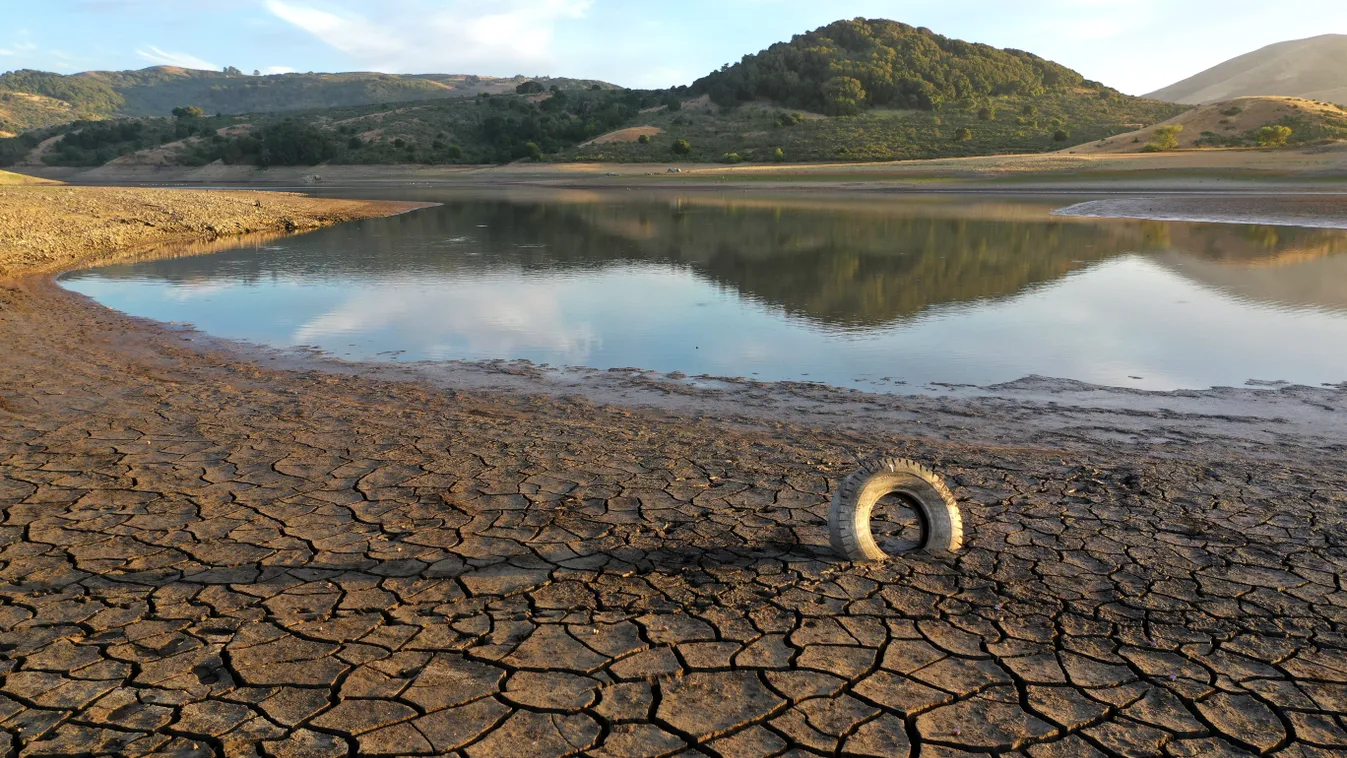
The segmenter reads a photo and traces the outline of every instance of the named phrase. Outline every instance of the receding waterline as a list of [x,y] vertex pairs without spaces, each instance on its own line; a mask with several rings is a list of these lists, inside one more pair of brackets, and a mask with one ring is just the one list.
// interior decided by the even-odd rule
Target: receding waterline
[[857,204],[702,196],[692,198],[572,196],[544,197],[427,197],[445,205],[394,218],[371,220],[204,256],[162,259],[77,272],[62,278],[64,286],[133,315],[193,325],[211,335],[277,347],[312,346],[342,360],[387,362],[518,359],[556,366],[623,367],[773,381],[807,381],[894,392],[933,382],[990,385],[1039,374],[1107,385],[1163,390],[1243,384],[1247,379],[1333,384],[1347,379],[1347,357],[1330,346],[1347,344],[1347,234],[1338,231],[1054,218],[1051,202],[932,200]]

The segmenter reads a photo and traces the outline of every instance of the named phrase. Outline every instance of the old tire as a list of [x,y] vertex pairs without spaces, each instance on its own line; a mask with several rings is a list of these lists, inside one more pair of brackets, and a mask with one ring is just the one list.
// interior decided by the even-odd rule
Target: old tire
[[917,548],[932,553],[958,551],[962,546],[962,520],[957,504],[941,478],[929,469],[911,460],[892,458],[882,458],[865,464],[863,468],[845,479],[834,494],[829,515],[830,540],[834,549],[851,561],[881,561],[892,557],[875,542],[870,526],[875,504],[888,494],[898,495],[915,511],[921,523],[922,538]]

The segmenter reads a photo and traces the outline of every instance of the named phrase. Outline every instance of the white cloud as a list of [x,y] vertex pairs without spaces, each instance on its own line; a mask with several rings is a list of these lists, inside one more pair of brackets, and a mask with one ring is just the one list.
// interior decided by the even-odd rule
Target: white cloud
[[269,66],[261,69],[261,73],[265,75],[273,75],[293,73],[298,69],[286,66]]
[[219,70],[223,67],[186,53],[168,52],[154,46],[150,46],[145,50],[137,49],[136,53],[142,58],[156,65],[163,65],[202,70]]
[[266,0],[266,6],[275,16],[307,32],[372,69],[393,72],[426,72],[511,74],[545,69],[552,61],[552,47],[557,23],[583,17],[594,0],[502,0],[490,3],[462,0],[434,3],[423,0],[385,0],[376,18],[369,18],[328,2],[321,7],[303,0]]
[[455,283],[394,278],[364,286],[331,308],[299,326],[292,334],[291,345],[320,345],[332,350],[348,335],[391,335],[402,349],[437,360],[466,356],[473,358],[508,358],[543,350],[568,364],[584,364],[602,340],[585,317],[568,317],[561,299],[566,286],[517,275],[500,278],[469,276]]
[[8,47],[0,48],[0,55],[10,56],[23,55],[31,53],[37,50],[38,46],[30,40],[30,33],[26,30],[20,30],[19,34],[20,40],[9,45]]

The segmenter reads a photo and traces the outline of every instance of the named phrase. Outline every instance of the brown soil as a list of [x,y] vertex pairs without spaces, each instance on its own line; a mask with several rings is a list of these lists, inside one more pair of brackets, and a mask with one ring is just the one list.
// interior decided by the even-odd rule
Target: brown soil
[[[1341,442],[1306,439],[1284,418],[1259,420],[1205,395],[1206,411],[1146,410],[1144,396],[1111,412],[1010,401],[870,399],[820,391],[812,424],[789,420],[766,389],[746,387],[737,398],[685,391],[687,410],[618,407],[567,395],[437,389],[425,382],[272,367],[191,333],[123,316],[63,291],[46,276],[25,274],[0,287],[0,754],[269,755],[713,755],[998,756],[1245,755],[1322,758],[1347,750],[1347,519]],[[51,270],[108,255],[112,245],[335,220],[396,211],[398,207],[244,194],[28,190],[0,195],[0,259],[12,274]],[[905,556],[880,565],[847,565],[830,554],[824,525],[830,492],[862,455],[912,455],[939,468],[963,505],[968,543],[958,556]],[[1327,390],[1300,394],[1317,420],[1344,414],[1341,397]],[[35,245],[20,228],[32,224],[45,236]],[[745,400],[779,409],[753,416]]]

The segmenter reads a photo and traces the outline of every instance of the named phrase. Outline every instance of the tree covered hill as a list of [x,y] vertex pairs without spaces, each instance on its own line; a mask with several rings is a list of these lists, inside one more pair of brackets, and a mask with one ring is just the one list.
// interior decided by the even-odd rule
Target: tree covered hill
[[947,38],[928,30],[888,20],[857,19],[836,22],[774,46],[694,82],[691,90],[723,105],[765,99],[787,106],[837,115],[853,115],[871,106],[938,111],[946,102],[1011,95],[1033,96],[1085,86],[1103,90],[1071,69],[1023,51],[1009,50]]
[[[176,106],[192,105],[212,114],[262,113],[474,96],[483,92],[498,94],[512,92],[526,77],[500,78],[447,74],[401,75],[362,72],[333,74],[295,73],[251,76],[232,68],[219,72],[160,66],[136,71],[93,71],[69,76],[26,69],[0,74],[0,93],[39,96],[61,103],[61,108],[11,110],[9,116],[0,111],[0,130],[16,133],[78,119],[168,116]],[[613,88],[604,82],[570,79],[539,79],[540,84],[565,89]]]

